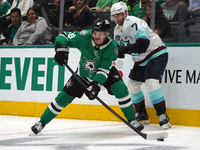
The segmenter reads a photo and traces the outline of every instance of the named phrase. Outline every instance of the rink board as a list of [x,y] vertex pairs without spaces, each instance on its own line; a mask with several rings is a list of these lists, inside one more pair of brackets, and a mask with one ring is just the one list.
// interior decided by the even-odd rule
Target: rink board
[[[30,46],[4,47],[2,46],[0,50],[0,115],[7,115],[40,116],[48,105],[62,89],[67,80],[71,75],[65,67],[60,67],[53,61],[54,51],[53,46]],[[200,76],[199,45],[193,45],[182,45],[170,46],[168,47],[169,53],[169,62],[164,73],[162,83],[162,90],[166,99],[167,111],[170,117],[170,124],[193,126],[200,126],[200,122],[196,121],[200,113],[200,101],[198,100],[200,96],[200,88],[199,84]],[[119,120],[97,101],[89,101],[85,95],[80,99],[76,99],[65,109],[57,116],[61,118],[99,120]],[[130,55],[124,59],[118,59],[115,63],[116,67],[123,75],[123,79],[127,84],[129,72],[133,65]],[[112,96],[108,95],[105,89],[103,89],[99,95],[100,98],[118,113],[123,116],[118,106],[117,100]],[[158,119],[146,92],[144,86],[142,86],[145,95],[148,114],[152,123],[158,123]],[[80,54],[78,50],[70,48],[70,56],[69,65],[75,70],[78,64]]]

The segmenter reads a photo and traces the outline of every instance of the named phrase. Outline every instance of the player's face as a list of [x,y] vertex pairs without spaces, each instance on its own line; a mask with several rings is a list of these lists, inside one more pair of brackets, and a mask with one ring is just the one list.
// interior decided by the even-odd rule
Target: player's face
[[121,13],[113,15],[113,18],[116,24],[119,24],[117,25],[122,26],[125,19],[124,13]]
[[94,41],[97,45],[101,45],[104,44],[105,39],[109,36],[107,35],[106,37],[105,32],[95,31],[94,30],[92,36],[94,40]]

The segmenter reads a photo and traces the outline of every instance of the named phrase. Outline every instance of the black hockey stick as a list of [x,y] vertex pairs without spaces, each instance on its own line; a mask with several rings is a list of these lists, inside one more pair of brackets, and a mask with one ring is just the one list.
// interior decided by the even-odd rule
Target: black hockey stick
[[[147,140],[152,140],[163,139],[168,137],[168,133],[166,132],[147,134],[141,132],[128,123],[127,121],[118,114],[111,108],[98,97],[95,98],[106,108],[119,119],[123,122],[138,134],[142,137]],[[49,26],[54,30],[61,32],[65,32],[65,31],[51,25],[50,23],[47,15],[46,12],[42,6],[41,11],[43,16]],[[86,89],[87,89],[87,87],[86,83],[84,83],[80,78],[79,80],[79,76],[69,67],[67,63],[65,65],[66,67],[72,74],[81,85]]]
[[[156,133],[148,134],[150,133],[146,134],[141,132],[128,123],[127,121],[118,114],[111,108],[98,97],[95,98],[106,108],[119,119],[123,122],[138,134],[142,137],[147,140],[159,140],[159,139],[161,140],[168,137],[168,133],[166,132]],[[65,64],[66,67],[72,74],[81,85],[86,89],[87,89],[87,87],[86,83],[83,82],[79,77],[68,65],[69,64]]]

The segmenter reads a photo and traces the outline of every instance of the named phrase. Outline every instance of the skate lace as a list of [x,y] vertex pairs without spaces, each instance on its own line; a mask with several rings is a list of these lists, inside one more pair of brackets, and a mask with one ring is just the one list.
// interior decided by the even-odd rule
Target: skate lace
[[136,120],[134,120],[130,122],[131,125],[136,128],[140,126],[140,123]]
[[166,114],[163,114],[159,115],[159,120],[160,122],[166,119]]
[[43,127],[41,122],[36,122],[35,124],[35,128],[39,131],[41,131]]

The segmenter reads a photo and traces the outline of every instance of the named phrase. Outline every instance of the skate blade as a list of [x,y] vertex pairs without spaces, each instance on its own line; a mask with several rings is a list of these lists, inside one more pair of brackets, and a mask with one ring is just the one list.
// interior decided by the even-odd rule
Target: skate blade
[[162,128],[166,130],[170,128],[171,128],[171,126],[169,122],[161,126]]
[[39,134],[35,134],[32,130],[30,134],[29,132],[29,136],[37,136]]

